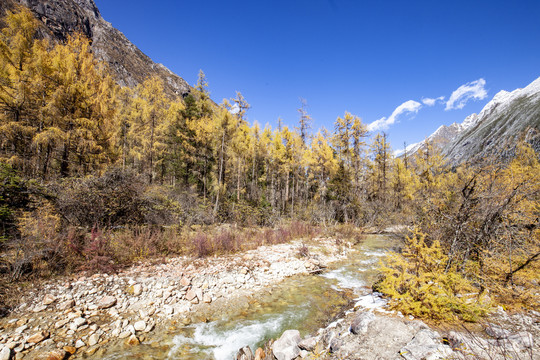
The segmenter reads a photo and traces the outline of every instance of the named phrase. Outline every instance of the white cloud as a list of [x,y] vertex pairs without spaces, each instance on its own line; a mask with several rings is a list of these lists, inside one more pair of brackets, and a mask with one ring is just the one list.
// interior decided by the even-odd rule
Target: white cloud
[[388,127],[396,122],[399,116],[405,113],[412,113],[416,114],[422,106],[420,103],[412,100],[409,100],[398,106],[388,118],[384,117],[373,122],[368,125],[368,131],[384,130],[389,128]]
[[433,106],[438,102],[443,102],[445,97],[443,96],[441,96],[437,98],[424,98],[422,99],[422,103],[427,106]]
[[461,86],[452,93],[449,99],[446,103],[445,111],[456,109],[461,109],[465,106],[468,101],[472,99],[477,100],[484,100],[487,96],[487,92],[484,87],[485,87],[486,81],[482,78],[475,81],[470,82]]

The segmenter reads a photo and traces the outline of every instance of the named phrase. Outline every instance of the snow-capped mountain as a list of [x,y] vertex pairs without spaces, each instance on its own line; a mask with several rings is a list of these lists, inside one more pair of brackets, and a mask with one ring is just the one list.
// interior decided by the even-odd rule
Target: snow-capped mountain
[[[501,156],[512,151],[513,145],[521,136],[540,152],[540,77],[526,87],[509,92],[503,90],[497,93],[478,114],[471,114],[461,123],[454,123],[449,126],[442,125],[431,135],[422,142],[410,145],[406,148],[407,154],[413,154],[428,142],[439,148],[451,163],[455,164],[474,159],[497,154]],[[397,151],[395,156],[401,156],[406,150]]]

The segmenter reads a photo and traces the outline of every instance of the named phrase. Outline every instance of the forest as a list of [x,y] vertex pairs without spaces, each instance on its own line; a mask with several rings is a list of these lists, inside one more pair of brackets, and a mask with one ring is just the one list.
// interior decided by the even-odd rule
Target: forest
[[[284,125],[280,118],[277,128],[247,122],[246,115],[250,105],[240,92],[217,105],[211,98],[207,79],[202,71],[189,96],[168,96],[160,79],[150,78],[133,88],[117,86],[105,64],[94,57],[88,39],[76,34],[63,43],[53,43],[36,37],[37,21],[27,9],[6,16],[0,38],[0,271],[2,294],[13,284],[82,270],[111,271],[139,260],[184,253],[199,256],[231,252],[323,231],[350,233],[355,229],[381,228],[401,223],[415,230],[403,242],[405,250],[384,266],[380,290],[399,300],[397,306],[406,312],[431,317],[441,316],[444,304],[435,304],[431,297],[445,291],[450,299],[473,288],[500,303],[538,307],[538,281],[540,249],[540,164],[538,154],[524,142],[516,145],[514,157],[505,161],[493,158],[452,167],[432,143],[414,153],[395,157],[384,133],[370,134],[359,116],[346,112],[336,118],[333,129],[313,130],[305,101],[300,103],[296,127]],[[453,304],[453,312],[473,320],[470,310]],[[442,284],[437,291],[426,290],[434,281]]]

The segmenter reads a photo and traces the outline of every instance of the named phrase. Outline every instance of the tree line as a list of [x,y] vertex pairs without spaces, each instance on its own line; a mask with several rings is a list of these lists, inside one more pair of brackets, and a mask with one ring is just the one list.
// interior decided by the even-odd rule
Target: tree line
[[[246,113],[251,106],[240,92],[218,105],[211,100],[206,78],[202,70],[191,93],[182,98],[166,94],[161,79],[151,78],[132,88],[117,85],[106,66],[92,55],[89,39],[74,34],[62,44],[36,38],[37,21],[25,8],[6,16],[0,38],[0,215],[2,222],[0,249],[9,237],[22,239],[45,222],[30,221],[32,216],[52,220],[50,234],[57,234],[59,223],[75,227],[114,226],[155,224],[164,226],[229,222],[245,225],[275,226],[282,219],[294,219],[325,226],[338,223],[381,227],[387,224],[417,225],[425,235],[428,246],[436,241],[445,249],[446,269],[467,272],[473,263],[481,284],[494,282],[500,286],[516,282],[524,285],[538,266],[540,235],[538,228],[540,187],[538,154],[525,144],[518,145],[515,158],[505,164],[489,158],[482,163],[450,167],[434,146],[429,143],[412,155],[394,157],[386,134],[378,133],[371,137],[359,116],[346,112],[335,120],[333,129],[310,132],[311,120],[305,101],[300,102],[298,127],[283,126],[281,119],[277,128],[247,123]],[[47,189],[41,198],[50,205],[31,208],[30,190],[36,182]],[[516,281],[521,274],[530,275]]]

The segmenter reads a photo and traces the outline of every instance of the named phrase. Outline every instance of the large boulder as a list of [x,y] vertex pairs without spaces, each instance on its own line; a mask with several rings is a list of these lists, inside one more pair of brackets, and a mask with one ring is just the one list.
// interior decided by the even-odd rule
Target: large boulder
[[421,329],[415,336],[406,346],[402,348],[400,352],[401,356],[407,360],[427,360],[446,359],[453,353],[452,349],[448,346],[442,344],[440,335],[435,331],[427,329]]
[[351,325],[350,330],[353,334],[358,335],[367,333],[368,327],[368,326],[375,318],[374,314],[370,312],[365,312],[360,314],[352,321]]
[[298,330],[286,330],[279,339],[274,342],[272,346],[272,351],[277,360],[291,360],[295,358],[300,355],[300,349],[298,346],[298,344],[301,340],[300,334]]

